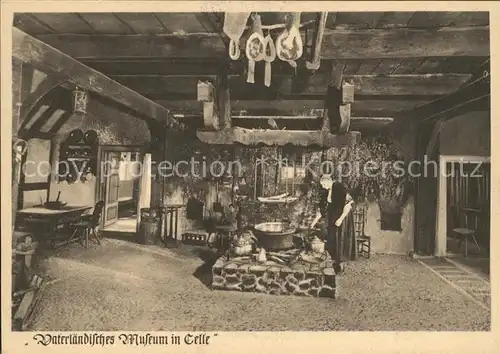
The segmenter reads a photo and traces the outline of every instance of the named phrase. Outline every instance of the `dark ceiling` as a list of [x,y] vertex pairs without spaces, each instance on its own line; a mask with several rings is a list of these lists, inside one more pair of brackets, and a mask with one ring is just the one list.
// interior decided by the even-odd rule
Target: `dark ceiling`
[[[489,59],[489,14],[485,12],[329,12],[322,48],[321,68],[313,74],[304,74],[303,61],[295,71],[286,63],[277,61],[272,64],[273,76],[271,87],[267,88],[262,83],[263,64],[257,63],[256,84],[246,84],[246,60],[229,61],[225,44],[226,37],[222,33],[223,13],[24,13],[15,15],[14,26],[145,96],[168,108],[175,114],[201,114],[201,103],[196,101],[197,81],[214,79],[224,65],[229,67],[232,108],[234,114],[261,115],[301,115],[323,107],[329,69],[333,60],[345,64],[343,75],[356,85],[355,101],[352,106],[352,117],[371,117],[384,119],[398,117],[417,106],[453,92],[470,79],[471,75]],[[310,43],[312,30],[317,13],[301,13],[303,42]],[[284,13],[261,13],[263,25],[282,24]]]

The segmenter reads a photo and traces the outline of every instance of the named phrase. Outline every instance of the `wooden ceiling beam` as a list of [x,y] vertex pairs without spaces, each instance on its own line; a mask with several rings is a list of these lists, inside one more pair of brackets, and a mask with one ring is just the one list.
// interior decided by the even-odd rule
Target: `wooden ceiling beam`
[[[325,95],[315,94],[281,94],[261,92],[249,93],[245,94],[245,92],[237,92],[238,95],[234,95],[234,89],[231,93],[231,98],[235,100],[239,100],[243,101],[250,100],[274,101],[275,100],[300,100],[304,101],[311,100],[313,101],[322,99]],[[429,102],[443,97],[444,95],[421,94],[405,95],[395,95],[383,94],[379,95],[363,94],[356,94],[355,97],[356,101],[367,101],[369,100],[382,101],[386,100],[391,101],[395,100],[402,101],[422,101]],[[169,92],[167,93],[149,93],[145,96],[155,101],[187,101],[196,99],[196,93],[181,93]]]
[[[232,114],[235,115],[239,114],[246,115],[274,115],[279,116],[302,115],[310,115],[312,111],[316,112],[325,108],[325,103],[323,99],[317,100],[281,100],[271,101],[249,100],[231,100]],[[405,110],[409,110],[419,105],[426,103],[426,101],[404,101],[400,100],[384,101],[368,100],[370,101],[357,101],[352,104],[352,116],[380,116],[383,111],[386,116],[385,112],[392,112],[389,116]],[[163,105],[170,110],[172,114],[201,114],[202,110],[202,103],[195,100],[187,100],[183,101],[156,101],[160,104]]]
[[195,13],[196,18],[203,28],[209,33],[215,33],[219,34],[221,40],[224,44],[226,48],[229,48],[229,39],[223,32],[223,13],[205,12],[201,12],[199,13]]
[[450,119],[462,115],[471,111],[486,111],[490,110],[490,97],[491,93],[490,70],[485,68],[485,70],[477,73],[475,77],[452,93],[438,99],[416,107],[412,110],[398,115],[400,119],[396,119],[394,124],[408,124],[409,121],[415,120],[421,122],[427,122]]
[[[290,115],[286,116],[266,115],[232,115],[232,119],[240,121],[241,120],[265,120],[272,119],[280,121],[281,120],[301,121],[302,120],[318,120],[321,118],[317,115]],[[378,121],[391,122],[395,119],[391,117],[363,117],[351,117],[352,120],[364,121]],[[181,120],[188,119],[197,119],[201,117],[201,114],[195,115],[190,115],[174,114],[175,117]]]
[[222,42],[219,34],[215,33],[199,33],[180,35],[174,34],[152,35],[40,35],[36,37],[46,43],[79,60],[85,59],[104,58],[114,58],[112,59],[124,58],[129,59],[136,58],[212,58],[221,56],[227,54],[224,43]]
[[[321,59],[352,59],[422,57],[474,56],[490,56],[489,26],[476,26],[478,27],[458,28],[453,27],[427,30],[402,28],[355,30],[324,30]],[[93,35],[51,34],[39,35],[37,38],[71,56],[80,60],[84,58],[201,58],[218,57],[222,55],[227,55],[225,46],[218,32],[181,35]]]
[[133,111],[140,118],[165,122],[168,120],[168,110],[131,89],[88,67],[60,51],[14,27],[12,34],[13,40],[12,55],[25,63],[31,64],[35,68],[57,74],[67,78],[76,85],[109,99],[124,107]]
[[197,136],[201,141],[210,144],[222,145],[240,144],[248,146],[255,146],[263,144],[270,146],[284,146],[290,144],[297,146],[316,146],[324,148],[335,147],[340,148],[349,145],[358,140],[360,136],[360,132],[350,132],[346,134],[335,135],[325,131],[288,130],[256,130],[237,127],[216,131],[198,131]]
[[[114,58],[106,59],[80,59],[82,63],[108,75],[127,75],[131,76],[152,75],[177,75],[194,76],[217,75],[220,69],[221,62],[219,57],[215,58],[184,58],[180,59],[170,58],[144,58],[118,59]],[[474,71],[474,67],[478,67],[486,60],[484,56],[460,56],[444,58],[430,56],[413,74],[469,74]],[[341,60],[348,64],[348,69],[352,64],[360,66],[358,72],[352,73],[345,71],[345,75],[355,74],[362,75],[389,75],[401,62],[402,58],[396,59],[357,59],[351,60],[347,59]],[[288,63],[276,60],[272,67],[273,76],[295,75],[295,70]],[[243,55],[238,61],[228,60],[229,75],[242,75],[247,65]],[[321,65],[314,75],[321,72],[328,73],[330,60],[323,59]],[[257,71],[259,71],[259,63],[257,63]]]
[[[232,120],[237,127],[243,122],[252,122],[255,124],[266,124],[270,118],[271,119],[285,125],[292,124],[307,124],[311,122],[316,124],[319,128],[321,124],[321,117],[317,115],[304,115],[286,116],[264,115],[232,115]],[[355,117],[351,117],[351,127],[365,126],[369,125],[378,126],[390,124],[394,121],[394,117],[366,117],[359,116]],[[176,114],[173,116],[180,121],[187,122],[194,120],[200,120],[202,115],[198,114],[186,115],[180,114]]]
[[490,56],[490,43],[489,39],[490,33],[488,26],[477,26],[479,27],[459,28],[449,27],[431,30],[410,29],[406,28],[355,30],[330,30],[325,33],[322,54],[322,58],[326,59],[359,58],[375,58],[428,57],[465,56],[469,55],[480,56]]
[[27,97],[23,100],[21,108],[20,121],[23,127],[29,123],[28,118],[30,114],[41,100],[53,90],[62,84],[67,81],[65,79],[57,75],[49,75],[38,85],[34,91],[27,95]]
[[[354,83],[355,87],[355,100],[360,95],[420,95],[424,93],[428,95],[444,95],[448,94],[470,79],[471,75],[463,74],[430,74],[426,75],[392,75],[388,76],[366,75],[343,75],[345,79]],[[329,79],[320,74],[311,76],[309,83],[305,89],[298,92],[295,89],[293,76],[274,76],[271,87],[267,88],[262,84],[248,84],[242,76],[230,76],[229,84],[233,98],[258,97],[269,97],[273,99],[289,95],[300,97],[302,95],[325,95]],[[211,75],[201,76],[174,76],[152,75],[143,76],[111,75],[113,79],[142,94],[160,99],[163,95],[166,100],[171,95],[187,94],[195,97],[198,80],[206,80],[215,82],[215,76]]]
[[[269,116],[233,116],[233,123],[235,127],[251,129],[269,129],[269,120],[271,118],[276,121],[278,129],[316,131],[321,129],[322,122],[320,118],[316,117],[296,116],[285,117]],[[389,117],[351,117],[350,128],[353,131],[364,131],[372,129],[377,130],[384,129],[389,126],[393,119]],[[192,129],[202,129],[203,127],[201,116],[185,116],[177,118]]]

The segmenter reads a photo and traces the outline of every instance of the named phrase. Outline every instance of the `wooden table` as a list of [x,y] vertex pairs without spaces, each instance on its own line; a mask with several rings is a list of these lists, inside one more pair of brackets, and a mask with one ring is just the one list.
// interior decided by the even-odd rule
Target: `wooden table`
[[93,206],[66,205],[57,209],[52,209],[41,206],[36,206],[23,209],[17,212],[18,224],[26,227],[29,231],[33,233],[35,237],[40,238],[48,234],[51,245],[56,247],[56,242],[57,234],[70,223],[75,221],[85,212],[93,208]]

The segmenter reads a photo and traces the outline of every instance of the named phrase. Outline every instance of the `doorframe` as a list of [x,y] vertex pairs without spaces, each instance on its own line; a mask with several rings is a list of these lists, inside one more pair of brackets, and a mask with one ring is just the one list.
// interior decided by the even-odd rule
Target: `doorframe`
[[447,253],[447,178],[446,174],[447,168],[447,164],[452,162],[473,163],[491,163],[491,157],[483,156],[478,156],[444,155],[440,155],[439,158],[438,194],[437,207],[435,241],[435,250],[434,255],[437,257],[445,257]]
[[[102,169],[102,163],[105,152],[138,152],[140,155],[140,161],[142,161],[142,158],[146,152],[147,147],[142,145],[99,145],[98,150],[98,157],[97,161],[98,165],[96,177],[95,190],[95,202],[105,199],[105,188],[104,181],[101,181]],[[103,217],[100,222],[100,226],[103,227],[104,224]],[[141,183],[142,174],[139,177],[139,183]]]

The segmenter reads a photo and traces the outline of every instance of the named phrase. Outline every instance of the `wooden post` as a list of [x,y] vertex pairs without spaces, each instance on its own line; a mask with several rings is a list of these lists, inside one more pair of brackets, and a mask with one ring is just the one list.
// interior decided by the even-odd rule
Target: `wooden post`
[[197,87],[197,100],[203,102],[203,119],[204,127],[209,129],[213,129],[217,130],[221,128],[217,126],[216,118],[218,114],[217,110],[216,99],[215,97],[216,93],[215,88],[211,82],[203,82],[199,81]]
[[150,208],[158,208],[162,206],[162,201],[163,199],[162,194],[163,186],[164,182],[161,174],[159,171],[160,164],[164,159],[163,146],[165,138],[165,128],[160,124],[154,123],[150,123],[149,127],[150,127],[151,142],[150,146],[151,150],[152,162],[151,197],[151,201]]
[[231,119],[231,115],[230,92],[228,74],[224,71],[222,75],[219,76],[218,83],[217,91],[218,109],[219,127],[222,129],[230,128],[232,124]]
[[444,123],[442,120],[439,120],[434,123],[434,127],[431,134],[428,145],[427,146],[425,154],[429,157],[431,157],[434,153],[440,134],[442,127]]
[[437,157],[439,165],[439,172],[437,180],[437,205],[435,210],[436,214],[435,220],[436,222],[434,256],[439,257],[446,257],[447,247],[446,243],[447,239],[447,180],[446,173],[447,163],[446,159]]
[[229,64],[224,62],[216,81],[216,88],[209,82],[198,82],[198,95],[197,100],[203,102],[203,119],[205,128],[218,131],[232,127],[231,116],[230,91],[228,69]]
[[322,42],[328,16],[328,12],[320,12],[317,17],[314,38],[312,45],[310,60],[306,62],[307,69],[312,70],[318,70],[320,65],[321,49]]
[[342,119],[340,111],[340,107],[342,102],[342,75],[345,65],[334,61],[332,64],[326,96],[325,108],[323,116],[323,121],[322,130],[325,131],[334,133],[338,131],[342,122]]
[[[168,138],[169,134],[165,131],[165,137],[163,141],[162,148],[162,152],[163,160],[161,161],[168,161],[168,149],[167,151],[168,145]],[[162,176],[161,201],[161,206],[165,208],[166,181],[166,177],[164,173]],[[166,219],[167,215],[163,214],[162,216],[160,234],[160,239],[165,240],[166,223]]]
[[151,153],[146,153],[143,158],[141,176],[140,176],[139,199],[137,205],[137,232],[139,231],[139,227],[141,220],[141,209],[150,207],[151,203],[151,164],[152,158]]

